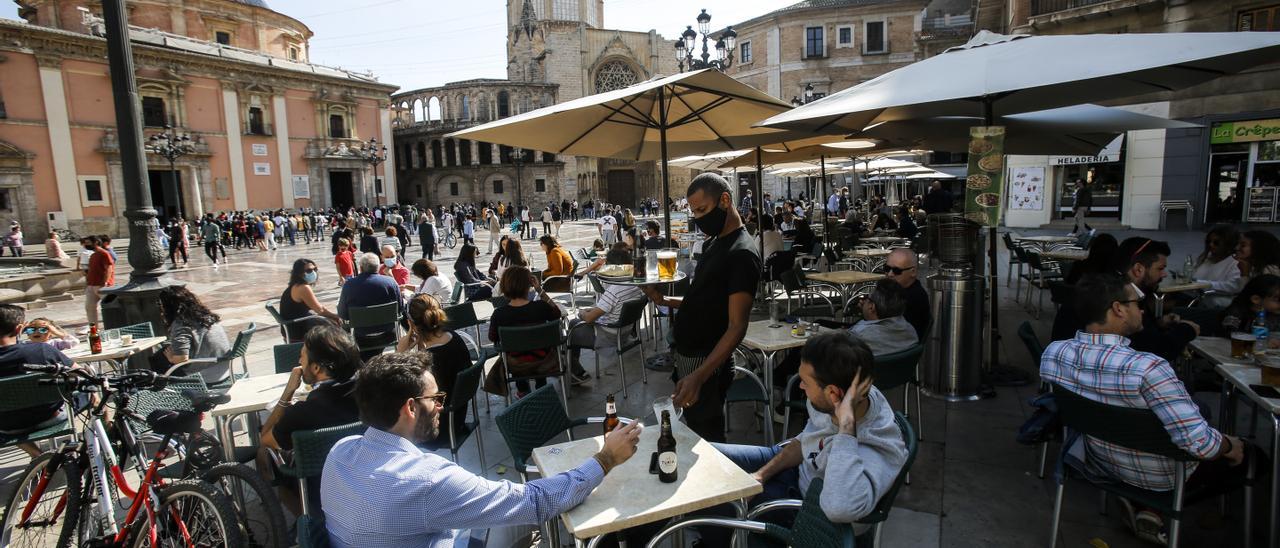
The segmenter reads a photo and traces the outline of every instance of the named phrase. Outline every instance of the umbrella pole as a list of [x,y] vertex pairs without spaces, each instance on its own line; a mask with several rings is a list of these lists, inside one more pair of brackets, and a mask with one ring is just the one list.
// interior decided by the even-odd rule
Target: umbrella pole
[[[755,192],[756,194],[757,208],[761,217],[766,214],[763,198],[764,195],[762,190],[763,186],[762,154],[761,147],[756,147],[756,188]],[[765,259],[764,252],[763,230],[759,227],[760,219],[756,219],[758,224],[757,231],[759,241],[761,260]]]
[[822,205],[821,209],[822,213],[822,225],[824,229],[824,235],[825,247],[829,247],[831,243],[831,235],[828,229],[828,212],[826,211],[827,189],[827,177],[825,167],[825,155],[820,155],[821,186],[822,190]]
[[[1000,335],[998,329],[999,308],[998,301],[998,242],[997,226],[993,225],[988,228],[988,259],[990,267],[989,273],[991,302],[990,309],[989,342],[989,353],[988,372],[992,371],[999,366],[999,347]],[[983,103],[984,124],[989,127],[994,124],[993,101],[989,98],[984,98]]]
[[[663,207],[664,213],[664,235],[668,242],[675,240],[671,230],[671,213],[668,204],[670,200],[667,135],[667,123],[664,96],[664,88],[659,88],[659,108],[660,122],[659,126],[661,155]],[[687,223],[692,219],[687,218]]]

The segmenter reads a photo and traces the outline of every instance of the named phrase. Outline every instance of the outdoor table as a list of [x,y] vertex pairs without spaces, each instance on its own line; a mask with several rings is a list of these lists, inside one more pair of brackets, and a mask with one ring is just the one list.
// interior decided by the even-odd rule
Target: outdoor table
[[1040,254],[1042,258],[1047,259],[1063,261],[1081,261],[1087,259],[1089,255],[1088,250],[1078,249],[1059,249],[1055,250],[1045,251]]
[[1207,282],[1184,281],[1184,282],[1172,281],[1158,285],[1154,295],[1155,301],[1155,316],[1158,318],[1163,316],[1164,300],[1166,295],[1172,293],[1201,290],[1210,288],[1211,284]]
[[1049,245],[1056,243],[1067,243],[1076,241],[1076,237],[1064,236],[1057,236],[1045,235],[1043,236],[1030,236],[1014,238],[1015,242],[1020,243],[1024,243],[1034,244],[1038,249],[1038,253],[1044,253]]
[[[579,505],[561,515],[565,528],[580,542],[591,538],[590,546],[594,546],[604,535],[722,504],[747,499],[761,492],[763,486],[678,420],[672,420],[672,433],[676,440],[679,471],[678,479],[672,483],[662,483],[649,470],[650,453],[656,446],[660,431],[659,426],[647,427],[641,433],[637,453],[606,475],[602,483]],[[576,468],[603,448],[603,436],[533,449],[532,460],[544,478]],[[745,502],[738,506],[739,518],[744,517]]]
[[[1280,460],[1274,456],[1280,454],[1280,399],[1261,397],[1250,385],[1261,385],[1261,367],[1248,359],[1231,358],[1230,339],[1222,337],[1202,337],[1195,338],[1188,347],[1214,364],[1214,370],[1224,379],[1219,414],[1219,429],[1227,434],[1234,434],[1233,397],[1239,392],[1271,416],[1273,427],[1272,434],[1271,509],[1280,508]],[[1280,513],[1272,511],[1269,524],[1269,545],[1274,548],[1280,545],[1280,525],[1278,521]]]
[[848,294],[852,287],[859,284],[876,282],[886,278],[885,274],[864,272],[853,270],[806,273],[807,279],[839,286],[841,291],[841,306],[847,299]]
[[[234,462],[234,438],[230,426],[231,420],[239,415],[266,410],[271,403],[278,401],[291,373],[287,372],[271,375],[246,377],[236,381],[227,392],[230,401],[213,409],[211,413],[215,421],[216,434],[222,446],[223,455],[227,462]],[[295,394],[295,399],[305,399],[309,389],[304,383]],[[250,431],[249,436],[257,443],[259,433]]]
[[89,345],[86,343],[64,352],[67,357],[72,359],[74,363],[84,363],[103,362],[111,364],[112,368],[117,371],[121,370],[120,363],[139,353],[156,347],[165,341],[167,337],[151,337],[147,338],[135,338],[132,344],[128,346],[124,346],[117,342],[108,343],[104,341],[102,352],[97,354],[91,353]]
[[[782,322],[779,327],[769,327],[775,323],[768,319],[749,322],[747,331],[741,343],[746,348],[761,353],[765,360],[763,366],[763,382],[766,388],[765,395],[768,400],[768,409],[773,410],[772,390],[773,384],[773,369],[777,366],[776,357],[779,352],[803,346],[810,336],[796,337],[791,334],[791,328],[795,325]],[[766,437],[773,443],[772,421],[765,421]],[[820,327],[819,332],[826,332],[832,329]]]
[[845,250],[844,255],[849,257],[870,258],[875,258],[888,256],[891,252],[891,250],[884,248],[878,248],[876,249],[859,249]]
[[604,284],[641,287],[639,286],[670,284],[678,282],[689,277],[686,273],[677,270],[674,276],[670,278],[660,278],[656,276],[637,279],[630,277],[609,277],[597,275],[597,278]]
[[906,238],[891,236],[874,236],[870,237],[861,238],[857,241],[878,245],[883,248],[896,244],[908,241]]

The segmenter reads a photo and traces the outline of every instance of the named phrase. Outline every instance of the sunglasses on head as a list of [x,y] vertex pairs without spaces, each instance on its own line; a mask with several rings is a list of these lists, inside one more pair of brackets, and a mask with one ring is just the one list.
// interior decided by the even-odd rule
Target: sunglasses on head
[[891,273],[894,275],[900,275],[908,271],[915,269],[917,267],[913,266],[903,268],[891,266],[886,265],[883,270],[885,274]]
[[38,333],[41,334],[46,334],[50,331],[48,327],[27,327],[23,330],[26,335],[30,335]]

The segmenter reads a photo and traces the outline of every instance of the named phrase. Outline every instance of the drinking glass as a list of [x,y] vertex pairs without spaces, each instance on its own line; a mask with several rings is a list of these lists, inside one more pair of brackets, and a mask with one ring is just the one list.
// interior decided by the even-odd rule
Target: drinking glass
[[117,329],[109,329],[104,332],[104,342],[111,346],[116,346],[119,344],[120,336],[120,331]]
[[673,249],[664,249],[657,252],[658,272],[659,278],[665,280],[669,280],[675,277],[677,269],[677,251]]
[[673,421],[678,420],[682,417],[683,410],[675,407],[671,396],[663,396],[654,400],[652,406],[653,415],[655,418],[655,424],[660,422],[662,411],[668,411]]

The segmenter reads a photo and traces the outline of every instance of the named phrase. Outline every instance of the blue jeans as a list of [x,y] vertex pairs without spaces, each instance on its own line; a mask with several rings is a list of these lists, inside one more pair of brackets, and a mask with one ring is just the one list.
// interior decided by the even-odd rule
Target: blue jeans
[[[747,445],[725,444],[712,442],[712,446],[745,471],[749,473],[754,473],[776,456],[782,449],[780,445],[769,447]],[[804,498],[799,489],[798,469],[794,467],[779,472],[764,483],[762,492],[750,501],[752,506],[769,501],[790,498]]]

